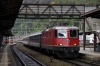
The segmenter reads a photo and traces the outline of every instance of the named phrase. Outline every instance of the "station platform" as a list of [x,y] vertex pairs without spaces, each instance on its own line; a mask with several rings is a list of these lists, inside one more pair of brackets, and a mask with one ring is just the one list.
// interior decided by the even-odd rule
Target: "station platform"
[[79,50],[80,55],[81,55],[85,58],[91,60],[93,60],[100,61],[100,52],[98,51],[94,51],[94,48],[85,48],[85,51],[82,46],[81,48],[80,46],[80,52]]
[[2,45],[2,48],[0,48],[0,66],[17,66],[13,56],[10,48],[11,44],[6,44],[8,45]]

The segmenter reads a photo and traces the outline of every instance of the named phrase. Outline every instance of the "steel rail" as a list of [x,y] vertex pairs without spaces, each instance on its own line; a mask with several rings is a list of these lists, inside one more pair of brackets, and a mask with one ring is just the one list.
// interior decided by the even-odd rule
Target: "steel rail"
[[13,49],[15,53],[19,59],[21,61],[22,65],[27,66],[46,66],[34,58],[24,52],[19,49],[18,48],[16,44],[15,46],[14,44]]

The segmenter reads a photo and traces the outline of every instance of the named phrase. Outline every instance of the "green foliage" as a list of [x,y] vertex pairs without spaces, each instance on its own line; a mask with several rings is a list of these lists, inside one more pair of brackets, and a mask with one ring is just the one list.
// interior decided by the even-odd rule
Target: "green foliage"
[[[75,19],[40,19],[32,20],[18,19],[15,24],[14,28],[12,30],[13,34],[17,34],[22,35],[27,34],[25,33],[29,34],[42,30],[51,26],[59,26],[64,23],[67,23],[69,27],[70,26],[75,26],[79,27],[80,25],[79,26],[79,21],[78,21]],[[15,28],[16,28],[16,29],[15,30]],[[14,31],[15,31],[15,32],[14,33]]]
[[51,4],[53,2],[55,2],[55,4],[63,3],[64,4],[72,4],[70,3],[80,4],[93,5],[99,4],[100,0],[51,0]]

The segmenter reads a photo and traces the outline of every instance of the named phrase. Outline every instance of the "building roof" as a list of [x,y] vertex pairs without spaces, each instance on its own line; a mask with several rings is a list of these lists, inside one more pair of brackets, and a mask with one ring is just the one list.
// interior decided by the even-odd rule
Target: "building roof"
[[81,17],[87,17],[85,18],[89,17],[96,18],[100,19],[100,8],[95,8],[97,9],[92,10],[81,15]]

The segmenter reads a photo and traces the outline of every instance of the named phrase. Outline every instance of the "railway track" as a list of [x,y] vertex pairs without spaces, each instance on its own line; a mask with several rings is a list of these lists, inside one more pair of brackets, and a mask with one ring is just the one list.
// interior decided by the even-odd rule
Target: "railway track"
[[[66,62],[71,64],[73,66],[100,66],[96,64],[91,61],[89,62],[83,61],[79,59],[75,58],[77,59],[72,59],[68,60],[59,58],[58,59]],[[42,53],[45,55],[50,56],[48,54]],[[33,48],[33,50],[34,50],[34,49]],[[36,50],[35,49],[35,51],[36,51]],[[56,59],[57,59],[57,58],[56,57]]]
[[68,62],[72,64],[72,66],[100,66],[92,62],[88,62],[80,60],[75,59],[73,60],[66,60],[64,59],[62,60]]
[[13,48],[14,51],[17,56],[21,62],[23,66],[46,66],[34,58],[24,52],[19,49],[18,49],[17,45],[14,45]]
[[[96,64],[91,61],[91,62],[82,61],[82,60],[76,58],[76,59],[70,59],[71,60],[61,59],[61,58],[60,59],[58,58],[60,60],[64,61],[64,62],[70,63],[72,66],[100,66]],[[42,53],[46,55],[48,54]],[[49,56],[49,55],[48,55]],[[57,59],[57,58],[56,59]]]
[[[83,61],[79,59],[75,58],[77,59],[68,59],[56,58],[53,57],[54,60],[57,59],[62,62],[65,62],[71,64],[71,65],[72,66],[100,66],[98,65],[97,64],[92,62],[93,61],[89,62]],[[47,57],[51,57],[49,55],[42,53],[43,54],[49,56]],[[31,49],[34,51],[35,50],[36,51],[35,49]],[[68,66],[68,65],[64,65],[67,66]],[[29,54],[31,54],[30,52]],[[56,62],[55,60],[54,62]],[[27,46],[27,48],[28,48],[28,47]],[[29,47],[29,49],[30,49],[30,48]],[[37,52],[38,52],[39,51],[37,51]],[[52,62],[53,62],[53,61],[52,60]],[[48,65],[47,64],[47,66],[48,66]],[[70,65],[69,65],[69,66],[70,66]]]

